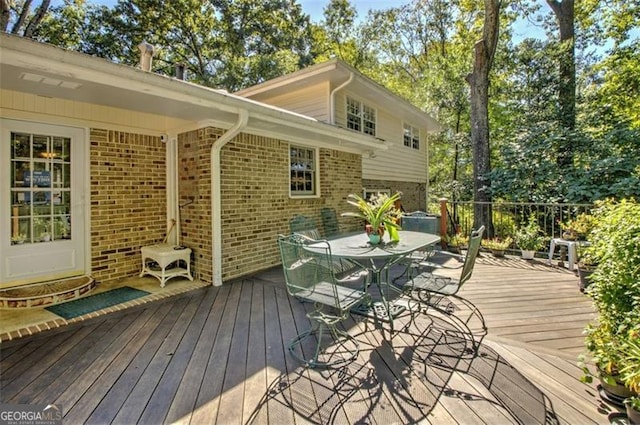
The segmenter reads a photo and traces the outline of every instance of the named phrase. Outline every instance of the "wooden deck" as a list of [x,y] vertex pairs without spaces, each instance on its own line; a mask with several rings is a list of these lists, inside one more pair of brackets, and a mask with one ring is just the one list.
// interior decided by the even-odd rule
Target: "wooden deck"
[[370,320],[356,315],[344,325],[361,343],[359,359],[342,369],[314,370],[302,367],[285,351],[287,341],[309,325],[305,314],[310,306],[286,295],[281,270],[275,269],[219,287],[209,287],[62,328],[1,344],[0,402],[16,404],[47,403],[60,405],[65,413],[64,424],[142,423],[295,424],[390,424],[394,423],[471,424],[571,424],[608,423],[607,414],[615,410],[601,402],[594,387],[579,383],[580,371],[575,365],[575,354],[582,350],[582,328],[593,315],[589,299],[577,291],[577,277],[566,271],[513,259],[500,261],[487,257],[480,259],[473,277],[462,293],[480,308],[490,329],[476,357],[468,354],[469,343],[458,335],[444,315],[418,315],[414,321],[401,321],[407,327],[392,334]]

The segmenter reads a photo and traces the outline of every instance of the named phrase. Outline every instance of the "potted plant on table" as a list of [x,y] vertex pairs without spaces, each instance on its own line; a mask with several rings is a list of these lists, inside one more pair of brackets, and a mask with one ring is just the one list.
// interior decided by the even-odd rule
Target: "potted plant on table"
[[537,222],[535,215],[531,214],[528,219],[527,224],[519,228],[514,235],[516,244],[522,251],[522,258],[525,259],[530,260],[534,258],[535,252],[540,250],[544,247],[545,239]]
[[382,240],[385,230],[392,232],[399,229],[398,222],[401,217],[401,211],[396,208],[396,203],[400,198],[401,193],[396,193],[391,196],[384,194],[373,195],[368,201],[355,194],[348,195],[347,203],[357,208],[359,212],[347,212],[340,214],[343,216],[360,218],[366,222],[365,229],[371,244],[379,244]]

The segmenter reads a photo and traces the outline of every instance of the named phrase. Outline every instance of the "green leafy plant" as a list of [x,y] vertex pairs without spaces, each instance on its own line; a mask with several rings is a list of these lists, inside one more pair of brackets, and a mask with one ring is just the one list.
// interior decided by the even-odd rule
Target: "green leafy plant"
[[586,213],[581,213],[573,219],[561,224],[561,228],[566,231],[575,233],[577,238],[585,240],[589,239],[590,233],[594,228],[596,224],[596,218],[592,214]]
[[544,247],[546,239],[543,235],[541,230],[537,222],[535,215],[531,214],[526,225],[518,228],[514,236],[516,243],[520,249],[528,251],[539,251]]
[[14,243],[21,243],[25,241],[26,239],[26,234],[22,233],[20,233],[13,236],[11,237],[11,241]]
[[628,336],[622,343],[620,349],[622,354],[620,362],[620,376],[626,387],[635,392],[640,394],[640,325],[637,329],[633,329],[628,332]]
[[627,405],[631,406],[634,410],[639,411],[640,411],[640,396],[633,396],[635,397],[630,397],[626,399],[625,399],[624,403]]
[[391,196],[384,194],[374,195],[368,201],[355,194],[348,195],[347,203],[357,208],[359,212],[346,212],[341,214],[342,216],[359,218],[367,222],[374,230],[379,229],[384,226],[386,228],[392,227],[398,229],[400,229],[396,222],[401,218],[401,212],[395,207],[396,203],[400,198],[401,193],[397,193]]
[[[617,201],[609,200],[597,203],[597,207],[593,212],[595,224],[590,233],[590,241],[589,252],[599,264],[591,276],[591,282],[588,294],[593,300],[598,314],[598,320],[587,325],[585,341],[587,350],[593,362],[604,372],[615,375],[627,368],[625,372],[630,386],[637,387],[640,374],[640,361],[636,360],[633,366],[626,359],[630,348],[637,356],[637,343],[640,327],[640,251],[638,247],[640,243],[640,205],[633,199]],[[633,380],[629,379],[630,373],[634,376]]]
[[463,247],[468,245],[468,237],[463,235],[460,233],[456,233],[456,234],[448,236],[447,239],[447,245],[457,247]]
[[513,244],[513,240],[510,236],[505,238],[500,238],[484,239],[481,244],[485,248],[490,250],[503,251],[509,248]]

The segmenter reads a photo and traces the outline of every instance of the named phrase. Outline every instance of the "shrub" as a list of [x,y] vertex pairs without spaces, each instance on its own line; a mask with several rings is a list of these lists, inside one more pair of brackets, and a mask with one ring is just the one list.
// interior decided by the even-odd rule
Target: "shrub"
[[[591,357],[600,367],[612,372],[618,372],[624,367],[625,349],[629,335],[637,335],[640,323],[640,205],[634,200],[624,200],[617,202],[609,200],[597,204],[597,208],[593,212],[597,222],[590,235],[591,245],[588,250],[598,259],[598,265],[591,278],[592,282],[588,294],[592,297],[599,316],[597,322],[586,326],[586,345]],[[635,386],[637,381],[629,379],[624,383],[629,386]]]

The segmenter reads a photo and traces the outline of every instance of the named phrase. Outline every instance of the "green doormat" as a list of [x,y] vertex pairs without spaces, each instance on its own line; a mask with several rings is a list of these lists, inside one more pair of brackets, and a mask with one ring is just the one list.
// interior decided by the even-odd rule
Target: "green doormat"
[[149,292],[125,286],[76,300],[48,307],[45,309],[65,319],[70,319],[95,311],[132,300],[150,294]]

